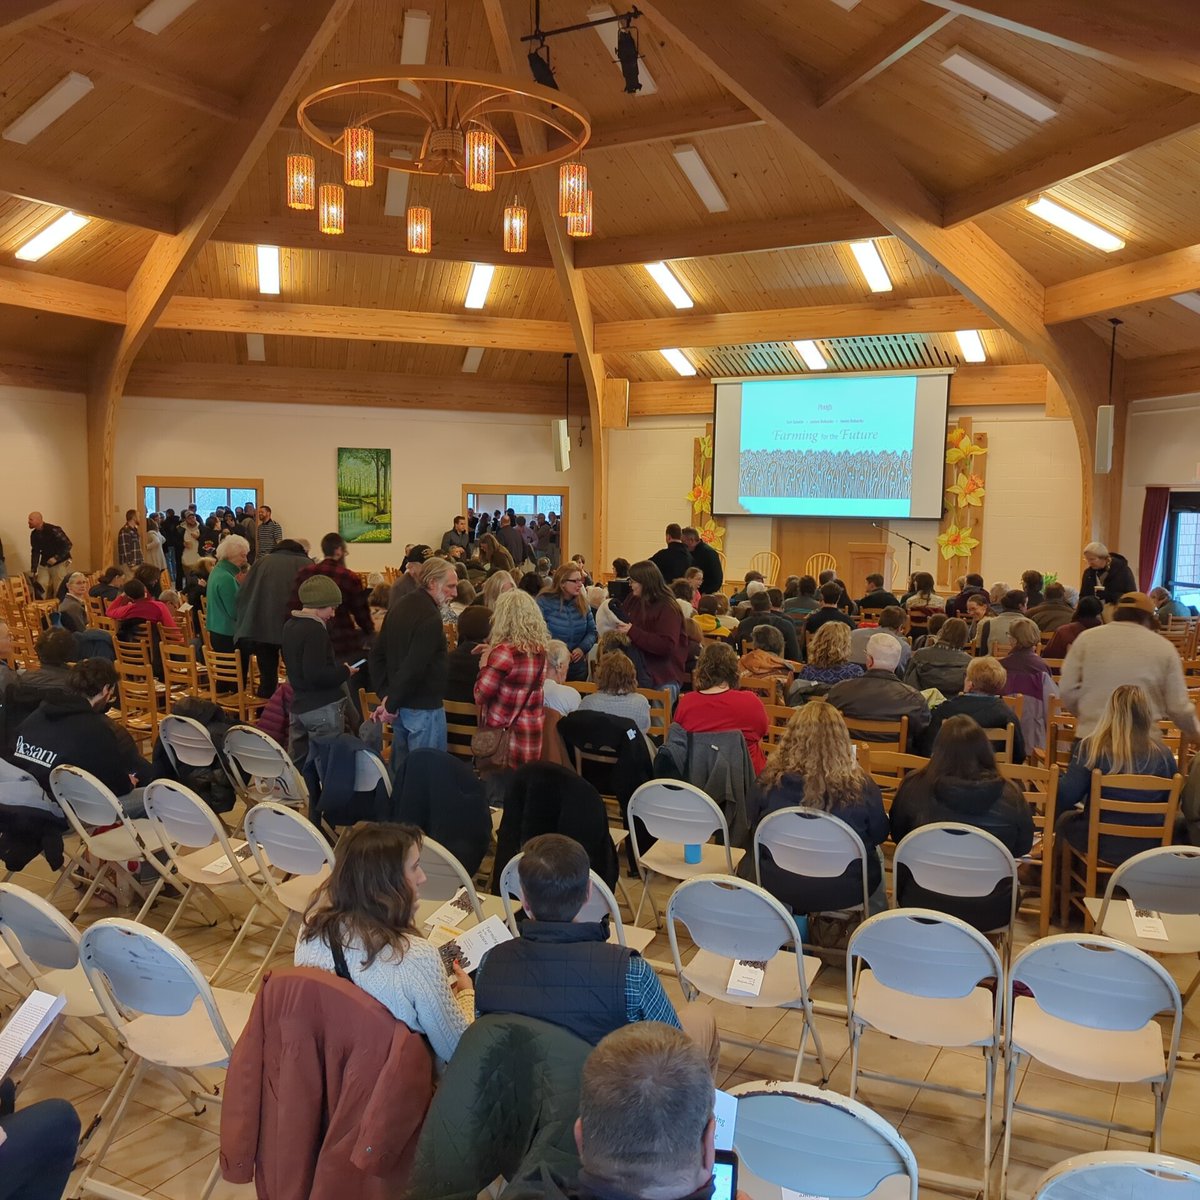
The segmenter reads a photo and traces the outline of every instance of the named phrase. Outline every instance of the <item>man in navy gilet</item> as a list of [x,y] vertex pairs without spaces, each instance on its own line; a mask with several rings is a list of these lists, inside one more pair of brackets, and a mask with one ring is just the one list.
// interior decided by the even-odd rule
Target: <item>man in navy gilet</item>
[[492,948],[484,957],[475,975],[477,1013],[517,1013],[562,1026],[594,1045],[613,1030],[637,1021],[659,1021],[687,1032],[707,1055],[714,1070],[719,1056],[719,1042],[711,1009],[703,1004],[687,1005],[681,1015],[677,1014],[650,965],[633,950],[608,942],[609,922],[575,921],[591,892],[588,856],[579,843],[560,834],[543,834],[525,843],[518,870],[525,914],[520,937]]

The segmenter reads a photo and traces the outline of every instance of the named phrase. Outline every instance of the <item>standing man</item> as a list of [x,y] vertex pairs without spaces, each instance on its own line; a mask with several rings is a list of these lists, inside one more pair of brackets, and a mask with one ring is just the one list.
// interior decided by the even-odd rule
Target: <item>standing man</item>
[[693,527],[684,527],[681,534],[682,542],[689,553],[692,565],[703,571],[703,580],[699,589],[702,594],[715,594],[720,592],[724,581],[720,555],[712,546],[702,540],[698,531]]
[[242,515],[237,521],[237,532],[246,539],[249,546],[249,561],[253,562],[257,554],[257,520],[255,507],[254,503],[247,503],[242,511]]
[[269,700],[278,686],[278,669],[285,625],[291,614],[287,601],[296,585],[296,576],[311,564],[305,549],[296,541],[284,539],[269,553],[261,553],[238,592],[237,603],[236,641],[247,660],[252,651],[258,663],[258,697]]
[[440,550],[447,553],[455,546],[460,547],[465,555],[469,549],[470,541],[470,535],[467,518],[460,515],[453,519],[452,528],[442,535]]
[[500,518],[500,524],[498,529],[494,530],[495,535],[500,543],[508,552],[513,559],[514,565],[519,565],[527,559],[534,560],[536,556],[533,549],[522,535],[521,531],[514,525],[511,517],[505,515]]
[[71,541],[62,528],[44,521],[42,513],[34,511],[28,515],[28,525],[30,529],[31,572],[42,589],[43,596],[49,599],[56,598],[60,585],[69,571],[72,547]]
[[129,568],[130,572],[144,562],[141,533],[138,524],[136,509],[126,511],[124,523],[118,532],[117,543],[117,560],[119,565]]
[[402,597],[390,608],[371,654],[371,678],[382,700],[371,719],[391,722],[393,729],[392,773],[394,778],[411,750],[426,748],[447,750],[447,726],[443,706],[448,674],[448,651],[440,607],[455,596],[458,576],[451,562],[434,558],[423,563],[417,575],[418,589]]
[[669,585],[675,580],[683,577],[686,571],[694,564],[687,547],[683,544],[681,527],[673,522],[667,526],[665,532],[666,545],[649,558],[659,569],[665,582]]
[[258,510],[257,545],[257,554],[262,557],[275,549],[282,539],[283,533],[281,525],[274,520],[270,506],[263,505]]
[[300,570],[296,577],[287,605],[289,614],[302,607],[297,590],[305,580],[316,575],[326,575],[333,579],[341,591],[342,599],[327,627],[337,661],[353,663],[363,657],[365,643],[374,633],[374,626],[370,611],[367,592],[363,587],[358,574],[346,567],[347,545],[343,537],[336,532],[325,535],[320,543],[323,559]]

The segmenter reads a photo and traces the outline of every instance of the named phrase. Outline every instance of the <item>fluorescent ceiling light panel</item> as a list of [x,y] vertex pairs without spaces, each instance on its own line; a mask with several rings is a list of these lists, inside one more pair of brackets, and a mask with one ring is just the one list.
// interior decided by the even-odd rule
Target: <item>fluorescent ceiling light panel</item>
[[[422,65],[426,63],[431,21],[431,16],[429,12],[417,9],[405,10],[400,51],[400,65]],[[398,88],[411,95],[419,97],[421,93],[415,85],[401,82]]]
[[159,34],[195,3],[197,0],[154,0],[133,17],[133,24],[144,31],[155,35]]
[[[613,64],[620,65],[616,53],[617,34],[620,27],[618,22],[613,21],[609,24],[595,27],[596,32],[599,36]],[[657,86],[643,58],[638,60],[639,78],[642,86],[640,92],[633,93],[634,96],[643,96],[656,93]],[[615,15],[614,11],[609,5],[596,5],[587,10],[587,20],[593,21],[611,18]]]
[[680,376],[694,376],[698,373],[696,367],[691,363],[679,348],[670,348],[659,351]]
[[[410,177],[406,171],[389,170],[387,176],[384,210],[385,215],[395,217],[404,217],[407,209]],[[412,153],[412,147],[402,147],[390,151],[390,157],[401,159],[409,159]]]
[[265,362],[265,338],[263,334],[255,333],[246,333],[247,359],[252,362]]
[[1052,101],[958,46],[950,50],[940,65],[973,88],[1039,122],[1048,121],[1057,115],[1058,110]]
[[964,360],[971,363],[982,363],[988,359],[979,332],[975,330],[960,330],[955,333]]
[[690,308],[694,306],[693,300],[665,262],[645,263],[645,268],[666,296],[676,308],[681,309]]
[[4,130],[2,136],[6,140],[20,144],[27,144],[46,129],[94,88],[90,77],[71,71]]
[[1195,313],[1200,314],[1200,293],[1194,292],[1188,292],[1172,297],[1177,303]]
[[36,262],[74,235],[89,223],[90,218],[68,211],[46,227],[16,250],[15,257],[23,261]]
[[1116,235],[1045,196],[1027,204],[1028,211],[1082,241],[1106,252],[1111,252],[1124,248],[1125,242]]
[[893,286],[874,241],[850,242],[850,248],[871,291],[877,293],[892,291]]
[[474,264],[470,281],[464,303],[465,307],[473,309],[482,309],[485,305],[495,269],[493,264]]
[[730,206],[697,150],[691,145],[681,145],[673,147],[672,154],[681,170],[709,212],[726,212]]
[[828,369],[828,363],[813,340],[797,340],[792,342],[796,351],[809,369],[815,371],[822,371]]
[[461,370],[465,373],[475,373],[479,368],[484,351],[484,347],[469,347],[466,351],[464,357]]
[[280,291],[280,252],[279,247],[266,245],[257,245],[258,285],[260,293],[270,295],[278,295]]

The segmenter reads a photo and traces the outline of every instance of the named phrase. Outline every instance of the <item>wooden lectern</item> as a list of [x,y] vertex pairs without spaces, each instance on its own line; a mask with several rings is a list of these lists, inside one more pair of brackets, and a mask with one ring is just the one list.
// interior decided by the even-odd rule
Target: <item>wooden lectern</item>
[[852,596],[865,593],[865,578],[867,574],[877,573],[883,576],[885,590],[891,590],[894,566],[894,551],[891,543],[848,543],[849,559],[848,572],[842,576]]

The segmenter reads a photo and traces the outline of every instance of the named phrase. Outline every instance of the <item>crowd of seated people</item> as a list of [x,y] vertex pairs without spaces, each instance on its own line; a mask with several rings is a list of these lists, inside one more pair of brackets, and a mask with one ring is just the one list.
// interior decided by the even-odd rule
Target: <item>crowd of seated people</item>
[[[1177,648],[1158,632],[1180,613],[1168,594],[1108,593],[1124,561],[1089,546],[1082,597],[1030,570],[1016,590],[966,575],[948,597],[921,571],[898,596],[874,573],[851,589],[836,574],[791,576],[782,590],[750,571],[740,593],[726,597],[692,530],[668,525],[665,547],[643,560],[615,559],[612,580],[595,588],[579,555],[553,570],[512,520],[483,535],[465,518],[462,539],[409,547],[396,582],[367,588],[345,564],[348,547],[331,533],[314,564],[301,544],[280,538],[265,550],[219,519],[207,569],[188,513],[166,561],[206,604],[210,644],[284,666],[289,690],[290,753],[303,763],[312,742],[349,731],[359,685],[379,697],[370,724],[391,726],[393,777],[420,751],[448,749],[445,701],[475,706],[481,735],[474,759],[498,801],[517,774],[544,759],[551,720],[581,714],[627,723],[640,745],[650,733],[657,694],[667,693],[672,724],[685,735],[738,734],[753,782],[743,797],[742,848],[767,815],[792,807],[836,815],[856,833],[865,850],[870,913],[888,905],[884,847],[929,824],[954,820],[991,833],[1018,859],[1034,846],[1034,817],[1025,796],[1004,774],[986,730],[1012,729],[1012,764],[1044,750],[1044,728],[1017,716],[1058,700],[1077,718],[1077,734],[1051,819],[1069,844],[1086,852],[1092,771],[1160,776],[1165,788],[1128,798],[1160,801],[1180,766],[1155,722],[1169,718],[1187,738],[1200,733]],[[673,1005],[646,959],[609,939],[609,924],[576,919],[591,897],[590,859],[578,840],[557,832],[522,839],[520,937],[491,949],[471,976],[438,952],[417,923],[424,831],[401,823],[361,822],[337,843],[334,867],[306,906],[293,963],[348,980],[429,1044],[437,1071],[445,1071],[474,1023],[505,1014],[548,1022],[599,1048],[582,1076],[598,1104],[605,1053],[671,1056],[705,1073],[709,1099],[720,1045],[709,1005]],[[88,597],[99,597],[112,620],[165,626],[197,620],[160,579],[161,569],[108,570],[93,586],[82,572],[65,575],[60,622],[37,638],[38,669],[19,672],[0,662],[0,687],[32,700],[8,759],[45,788],[51,764],[78,765],[108,786],[130,817],[144,813],[143,790],[160,772],[125,729],[106,714],[116,699],[117,669],[102,658],[77,660],[75,635],[89,629]],[[858,876],[808,880],[775,864],[767,851],[759,875],[749,854],[739,866],[798,916],[853,909],[862,897]],[[895,735],[857,730],[855,722],[893,722],[906,718],[909,751],[928,760],[900,781],[888,806],[855,742],[884,743]],[[898,873],[893,890],[900,903],[941,909],[986,932],[1005,924],[1012,895],[1000,892],[951,904]],[[611,1195],[594,1181],[615,1170],[585,1118],[578,1146],[585,1173],[549,1195]],[[267,594],[286,609],[270,627],[246,624],[246,599]],[[696,1149],[675,1174],[706,1180],[706,1117]],[[1101,837],[1101,858],[1115,865],[1142,846]],[[773,683],[784,715],[773,713],[763,683]],[[0,660],[12,657],[5,627],[0,623]],[[784,723],[775,745],[767,740],[772,721]]]

